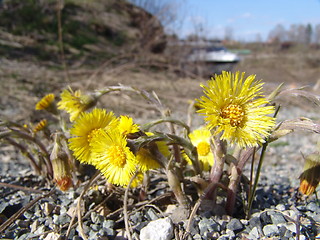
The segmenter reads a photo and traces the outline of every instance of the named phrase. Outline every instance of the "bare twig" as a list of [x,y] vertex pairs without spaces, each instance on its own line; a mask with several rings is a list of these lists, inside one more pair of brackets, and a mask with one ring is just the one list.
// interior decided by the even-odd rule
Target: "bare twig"
[[193,208],[188,220],[186,230],[184,236],[183,235],[182,239],[187,239],[187,237],[190,233],[190,229],[193,218],[194,220],[195,215],[201,204],[203,200],[207,197],[208,193],[209,193],[213,191],[218,187],[222,187],[220,188],[225,189],[227,188],[222,184],[218,182],[211,182],[207,187],[204,192],[198,200]]
[[43,194],[46,192],[39,190],[30,188],[17,185],[16,185],[5,183],[0,182],[0,186],[10,188],[18,189],[23,191],[37,193]]
[[81,193],[78,199],[77,206],[78,224],[79,228],[79,232],[82,238],[86,240],[88,239],[83,230],[82,224],[83,225],[82,219],[81,208],[81,204],[82,198],[84,195],[94,182],[98,180],[101,176],[99,171],[96,172],[96,173],[90,180],[87,184],[84,189]]
[[62,33],[61,13],[62,7],[62,1],[60,0],[58,0],[57,13],[58,31],[58,41],[61,54],[62,65],[63,65],[65,76],[67,82],[70,82],[70,78],[67,65],[65,59],[64,47]]
[[130,240],[132,240],[132,238],[131,234],[129,221],[128,214],[127,204],[129,191],[131,185],[134,179],[137,175],[138,171],[136,171],[134,175],[131,178],[127,187],[125,191],[123,203],[124,203],[123,209],[124,219],[126,231],[127,238]]

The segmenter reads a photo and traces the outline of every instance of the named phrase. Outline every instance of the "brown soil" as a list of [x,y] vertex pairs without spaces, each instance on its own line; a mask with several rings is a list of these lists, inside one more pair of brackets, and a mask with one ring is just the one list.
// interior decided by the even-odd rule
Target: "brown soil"
[[[40,113],[33,110],[36,102],[46,94],[53,92],[58,96],[61,90],[69,85],[73,88],[89,91],[120,84],[132,86],[150,92],[154,91],[158,96],[164,105],[171,109],[173,115],[181,119],[186,120],[188,106],[190,102],[202,94],[202,90],[199,84],[204,83],[209,78],[198,77],[194,78],[188,77],[181,77],[168,69],[160,70],[149,69],[138,67],[133,64],[126,64],[115,66],[106,66],[102,68],[98,66],[94,69],[87,67],[69,67],[69,80],[67,80],[65,72],[58,66],[47,62],[43,63],[32,60],[28,61],[16,59],[12,61],[2,57],[0,67],[1,86],[0,93],[0,102],[1,114],[13,120],[19,120],[28,118],[31,112],[31,119],[37,119]],[[313,87],[320,78],[320,70],[317,66],[317,59],[316,54],[288,53],[267,53],[262,52],[244,56],[241,62],[234,67],[234,71],[244,71],[248,74],[256,74],[257,79],[262,79],[266,84],[267,91],[274,89],[279,83],[284,82],[286,87],[298,87],[308,85]],[[131,93],[121,92],[123,93],[111,94],[103,97],[99,103],[99,107],[105,107],[109,110],[113,110],[117,114],[129,114],[135,118],[142,120],[156,119],[160,116],[156,109],[140,96]]]

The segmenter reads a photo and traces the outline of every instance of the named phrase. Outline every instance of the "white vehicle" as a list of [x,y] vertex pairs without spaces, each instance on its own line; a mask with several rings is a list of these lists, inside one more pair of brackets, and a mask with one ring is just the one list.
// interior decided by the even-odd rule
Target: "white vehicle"
[[220,47],[212,46],[214,47],[200,48],[194,48],[188,58],[189,61],[194,61],[213,62],[219,63],[232,62],[236,62],[240,61],[240,59],[238,55],[229,51],[224,47]]
[[192,71],[202,75],[210,75],[215,73],[219,73],[224,70],[227,71],[231,71],[235,64],[240,61],[240,57],[236,54],[231,52],[222,46],[210,46],[212,47],[193,48],[187,58],[188,65],[191,67]]

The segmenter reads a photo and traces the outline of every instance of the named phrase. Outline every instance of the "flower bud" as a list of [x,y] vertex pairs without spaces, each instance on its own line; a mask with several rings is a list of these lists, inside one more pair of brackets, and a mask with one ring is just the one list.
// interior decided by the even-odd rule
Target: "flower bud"
[[50,159],[52,163],[54,175],[54,180],[62,191],[65,191],[69,189],[72,185],[72,177],[70,168],[68,155],[64,152],[61,146],[59,136],[58,134],[55,134],[55,141],[54,146],[52,152],[50,156]]
[[300,176],[300,184],[299,191],[303,194],[308,196],[315,192],[320,180],[320,155],[318,154],[311,154],[306,157],[305,162],[303,173]]

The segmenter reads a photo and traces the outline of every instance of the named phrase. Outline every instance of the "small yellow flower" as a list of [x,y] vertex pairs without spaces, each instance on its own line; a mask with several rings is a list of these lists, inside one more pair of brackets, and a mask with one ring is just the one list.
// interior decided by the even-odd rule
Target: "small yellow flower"
[[69,148],[74,152],[74,156],[81,162],[84,163],[91,164],[92,160],[91,159],[91,152],[90,141],[95,135],[99,135],[101,131],[105,131],[105,130],[114,128],[118,125],[118,121],[112,112],[107,112],[103,109],[93,109],[93,111],[88,113],[84,112],[77,118],[73,126],[70,131],[71,136],[72,136],[69,140]]
[[47,121],[48,120],[44,119],[42,120],[33,128],[33,132],[36,133],[44,129],[47,125]]
[[316,189],[320,181],[320,155],[318,154],[311,154],[306,157],[305,162],[303,173],[300,176],[300,184],[299,191],[303,194],[308,196],[315,192]]
[[129,184],[131,178],[134,174],[137,169],[137,159],[127,146],[126,137],[121,134],[118,129],[108,131],[102,132],[101,131],[99,137],[94,137],[91,142],[92,152],[92,164],[104,175],[108,182],[116,185],[125,186]]
[[214,157],[210,147],[210,143],[211,135],[210,131],[206,128],[202,127],[202,128],[197,129],[190,133],[189,137],[193,145],[197,148],[198,158],[200,162],[200,166],[202,166],[202,169],[206,171],[210,170],[210,167],[213,165],[214,161]]
[[57,112],[56,106],[54,105],[55,95],[51,93],[46,95],[39,101],[37,103],[35,107],[36,110],[46,110],[54,114],[58,113]]
[[129,134],[131,134],[135,133],[139,131],[139,127],[136,123],[135,125],[132,118],[127,116],[121,115],[119,119],[119,123],[118,127],[120,132],[125,136]]
[[209,129],[212,129],[214,135],[221,134],[220,140],[227,140],[233,144],[237,144],[241,147],[251,147],[256,146],[264,142],[266,137],[270,136],[270,130],[275,126],[275,118],[266,115],[274,113],[274,106],[266,106],[269,102],[262,94],[262,89],[263,83],[260,81],[255,81],[255,75],[251,75],[244,79],[244,73],[240,74],[239,71],[235,74],[223,71],[221,75],[217,75],[206,83],[208,86],[201,85],[206,96],[202,96],[198,101],[200,108],[199,113],[205,116]]
[[70,121],[73,122],[79,115],[81,113],[92,107],[96,104],[96,100],[94,97],[87,95],[83,95],[80,90],[75,91],[75,93],[70,87],[69,89],[62,90],[64,91],[60,94],[61,99],[58,103],[58,109],[64,110],[68,113],[70,114]]

